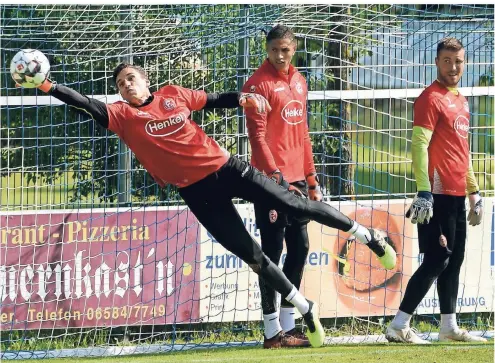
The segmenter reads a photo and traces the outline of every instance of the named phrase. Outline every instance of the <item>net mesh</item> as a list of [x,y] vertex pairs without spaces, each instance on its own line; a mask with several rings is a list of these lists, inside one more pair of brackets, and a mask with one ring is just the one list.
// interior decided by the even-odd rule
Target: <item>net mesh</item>
[[[404,211],[416,188],[410,162],[413,101],[436,77],[435,57],[437,41],[446,36],[456,36],[465,45],[467,62],[460,86],[469,103],[471,115],[470,141],[475,175],[486,199],[486,212],[480,230],[469,230],[469,245],[462,271],[458,308],[462,323],[472,330],[486,331],[492,319],[493,288],[490,277],[494,262],[493,219],[494,160],[493,155],[493,5],[133,5],[125,6],[67,5],[1,5],[1,29],[0,223],[1,251],[0,275],[2,347],[3,357],[41,357],[49,355],[101,355],[174,350],[207,345],[256,344],[262,337],[260,300],[257,277],[245,264],[220,246],[182,204],[175,187],[159,188],[117,136],[96,126],[91,119],[35,90],[16,89],[8,73],[11,58],[21,48],[41,49],[51,60],[51,78],[76,90],[109,103],[119,99],[112,78],[112,69],[123,60],[145,67],[153,90],[169,83],[214,92],[238,90],[265,58],[264,35],[277,22],[292,27],[298,38],[294,63],[307,80],[309,92],[308,117],[316,165],[327,201],[360,223],[383,229],[399,253],[399,268],[390,274],[369,263],[369,255],[351,246],[344,236],[312,222],[309,226],[311,245],[301,291],[317,302],[330,341],[381,341],[383,324],[397,309],[409,277],[420,264],[415,230],[404,218]],[[206,132],[232,153],[247,159],[250,152],[243,114],[235,109],[193,113],[193,118]],[[434,286],[418,309],[418,325],[427,334],[436,328],[438,300]],[[236,204],[248,230],[259,240],[251,205]]]

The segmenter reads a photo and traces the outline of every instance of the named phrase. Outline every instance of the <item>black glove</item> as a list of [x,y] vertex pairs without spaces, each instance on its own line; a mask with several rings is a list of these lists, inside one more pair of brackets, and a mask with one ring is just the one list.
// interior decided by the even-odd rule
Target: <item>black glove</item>
[[277,170],[268,176],[275,182],[288,190],[296,195],[300,197],[304,197],[304,194],[296,187],[290,184],[284,179],[282,173]]

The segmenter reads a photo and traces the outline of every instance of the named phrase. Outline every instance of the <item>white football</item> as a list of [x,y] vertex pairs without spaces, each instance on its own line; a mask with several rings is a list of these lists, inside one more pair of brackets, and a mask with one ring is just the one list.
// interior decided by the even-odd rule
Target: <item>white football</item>
[[29,49],[22,49],[13,58],[10,65],[11,76],[15,82],[25,88],[35,88],[40,86],[48,77],[50,66],[48,59],[43,53],[37,50]]

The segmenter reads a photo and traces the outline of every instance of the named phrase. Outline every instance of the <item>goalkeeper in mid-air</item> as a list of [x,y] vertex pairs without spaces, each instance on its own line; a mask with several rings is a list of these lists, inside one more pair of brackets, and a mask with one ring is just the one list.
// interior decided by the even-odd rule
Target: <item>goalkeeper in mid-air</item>
[[267,112],[271,107],[261,95],[233,92],[221,94],[192,90],[173,85],[164,86],[155,92],[150,92],[150,83],[144,68],[123,62],[114,69],[113,78],[120,94],[126,102],[119,101],[109,105],[97,100],[86,97],[69,88],[46,79],[39,88],[65,103],[87,114],[103,127],[115,132],[130,148],[144,167],[159,185],[172,184],[178,186],[180,195],[199,221],[220,244],[243,260],[272,287],[297,308],[308,327],[307,335],[312,346],[321,346],[324,341],[324,332],[311,301],[306,300],[284,274],[262,251],[258,244],[247,231],[232,201],[236,196],[251,202],[265,202],[277,209],[297,217],[307,217],[320,223],[355,235],[358,240],[376,246],[376,250],[383,255],[391,249],[387,256],[390,269],[395,266],[395,253],[379,234],[371,236],[368,230],[327,204],[302,198],[291,193],[282,179],[271,179],[247,163],[231,155],[190,119],[191,111],[214,108],[256,107],[258,112]]
[[420,252],[424,254],[423,262],[410,279],[398,312],[386,331],[386,338],[392,342],[401,342],[417,344],[429,344],[410,329],[411,316],[436,279],[441,317],[439,341],[486,341],[486,339],[472,335],[457,326],[456,317],[456,305],[459,283],[459,275],[465,252],[467,225],[465,203],[467,191],[470,204],[470,209],[467,219],[470,225],[475,226],[480,224],[482,219],[482,201],[472,167],[468,142],[470,113],[467,99],[459,93],[457,87],[464,70],[465,51],[460,41],[454,38],[444,38],[438,43],[435,61],[437,68],[437,78],[429,87],[425,89],[415,102],[412,142],[412,159],[418,192],[406,215],[417,226]]

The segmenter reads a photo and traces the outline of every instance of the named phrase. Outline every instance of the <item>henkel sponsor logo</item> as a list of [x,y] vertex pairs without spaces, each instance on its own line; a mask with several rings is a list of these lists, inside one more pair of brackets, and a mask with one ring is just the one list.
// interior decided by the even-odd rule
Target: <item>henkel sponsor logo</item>
[[295,125],[300,123],[304,121],[303,114],[303,106],[301,102],[300,101],[292,100],[282,109],[281,115],[284,121],[291,125]]
[[172,116],[167,119],[163,120],[152,120],[148,121],[145,127],[146,132],[151,136],[155,137],[159,137],[168,136],[180,130],[186,123],[186,116],[183,112]]
[[464,116],[458,116],[453,125],[456,132],[460,137],[464,138],[468,138],[469,128],[469,120]]

